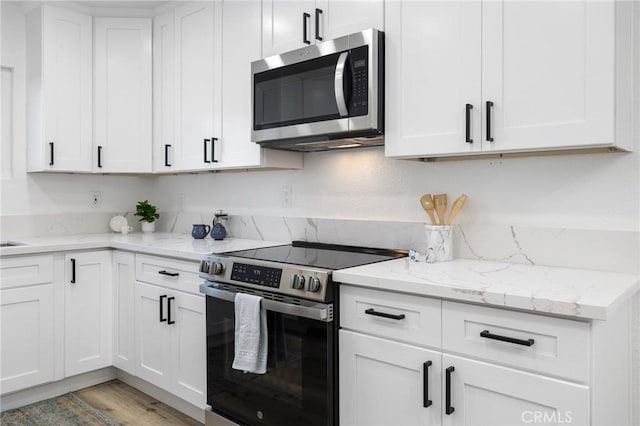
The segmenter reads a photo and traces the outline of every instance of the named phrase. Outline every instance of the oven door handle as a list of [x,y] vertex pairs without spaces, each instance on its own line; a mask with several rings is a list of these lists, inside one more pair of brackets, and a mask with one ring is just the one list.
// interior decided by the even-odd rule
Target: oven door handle
[[349,52],[342,52],[339,57],[337,62],[335,74],[334,79],[334,88],[336,100],[337,105],[339,113],[341,117],[348,117],[348,111],[345,98],[344,89],[345,67]]
[[[333,322],[333,309],[332,305],[319,303],[309,302],[309,305],[295,305],[263,298],[262,305],[266,310],[301,317],[327,322]],[[200,292],[207,296],[232,302],[234,302],[236,293],[212,287],[204,283],[200,285]]]

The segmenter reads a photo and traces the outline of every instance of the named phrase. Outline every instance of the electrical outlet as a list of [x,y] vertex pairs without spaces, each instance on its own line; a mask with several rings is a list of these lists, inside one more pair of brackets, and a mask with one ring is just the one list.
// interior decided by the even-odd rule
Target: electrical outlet
[[90,206],[93,208],[100,208],[102,205],[102,196],[100,191],[91,191],[90,194]]
[[284,208],[291,208],[292,204],[292,195],[293,197],[292,191],[292,187],[289,185],[284,185],[283,188],[283,195],[282,204]]

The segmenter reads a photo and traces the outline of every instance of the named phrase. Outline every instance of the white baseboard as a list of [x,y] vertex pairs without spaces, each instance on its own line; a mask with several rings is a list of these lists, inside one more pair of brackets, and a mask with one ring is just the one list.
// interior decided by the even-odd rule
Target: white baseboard
[[116,378],[116,369],[111,367],[101,369],[67,378],[56,382],[45,384],[11,393],[0,397],[0,411],[8,410],[51,398],[84,388],[92,386],[112,380]]
[[146,381],[131,375],[121,370],[116,369],[116,378],[148,395],[194,419],[199,422],[204,424],[205,418],[205,407],[198,407]]

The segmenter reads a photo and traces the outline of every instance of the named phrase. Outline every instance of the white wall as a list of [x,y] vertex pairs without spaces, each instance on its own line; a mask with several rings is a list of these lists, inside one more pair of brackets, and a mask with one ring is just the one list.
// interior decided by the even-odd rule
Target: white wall
[[[12,170],[8,172],[3,168],[2,179],[0,187],[0,216],[25,215],[36,215],[66,213],[92,213],[126,211],[134,209],[136,201],[147,194],[150,187],[148,178],[108,176],[97,176],[58,174],[26,174],[26,144],[25,101],[26,95],[25,82],[25,16],[20,7],[15,4],[2,1],[2,35],[1,39],[2,49],[1,66],[11,68],[13,79],[12,138],[6,139],[3,130],[2,147],[2,152],[12,152]],[[88,193],[94,189],[102,192],[103,205],[100,209],[90,208],[90,197]]]

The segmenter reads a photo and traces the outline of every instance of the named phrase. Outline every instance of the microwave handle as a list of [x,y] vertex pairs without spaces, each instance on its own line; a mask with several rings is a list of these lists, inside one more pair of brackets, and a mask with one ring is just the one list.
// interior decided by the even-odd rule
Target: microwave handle
[[340,54],[337,62],[335,74],[334,79],[334,84],[335,96],[339,113],[341,117],[348,117],[348,111],[345,98],[344,89],[345,67],[349,52],[344,52]]

